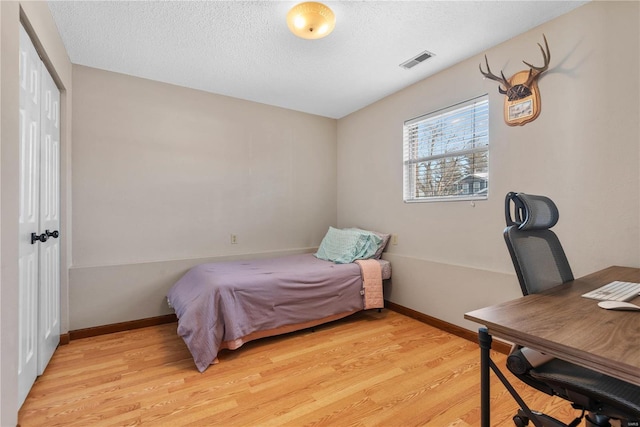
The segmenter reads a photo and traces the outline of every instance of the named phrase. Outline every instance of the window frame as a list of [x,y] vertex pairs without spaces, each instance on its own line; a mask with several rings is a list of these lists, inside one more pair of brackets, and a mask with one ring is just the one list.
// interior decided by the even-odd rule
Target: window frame
[[[459,103],[407,120],[403,124],[403,202],[408,203],[416,203],[450,201],[465,201],[486,200],[489,196],[489,156],[490,150],[489,127],[489,98],[487,93]],[[465,183],[458,184],[458,194],[422,196],[418,196],[419,191],[416,176],[420,164],[440,160],[452,159],[479,155],[484,156],[485,167],[479,171],[476,168],[476,163],[472,162],[471,173],[461,174],[456,182],[475,175],[480,175],[487,181],[485,186],[480,185],[480,191],[474,194],[473,183],[466,182],[470,194],[466,194],[461,190]],[[424,125],[428,128],[445,123],[447,119],[456,114],[460,114],[469,109],[473,110],[469,119],[461,122],[463,138],[454,141],[464,148],[449,151],[451,139],[433,142],[431,149],[439,152],[431,155],[419,155],[415,153],[421,148],[420,141],[412,141],[413,138],[420,138],[418,126]],[[448,124],[445,130],[451,135],[460,130]],[[465,127],[471,125],[473,130],[469,132]],[[448,173],[451,169],[445,169]]]

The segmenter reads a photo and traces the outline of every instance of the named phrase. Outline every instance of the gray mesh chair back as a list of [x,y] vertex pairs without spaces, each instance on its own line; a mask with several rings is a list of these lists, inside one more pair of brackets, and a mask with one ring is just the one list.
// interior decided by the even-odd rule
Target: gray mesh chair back
[[523,295],[534,294],[574,279],[572,272],[564,251],[557,236],[550,230],[557,222],[559,218],[558,210],[553,201],[546,197],[511,192],[507,194],[505,201],[505,212],[507,227],[504,231],[504,237],[516,271]]

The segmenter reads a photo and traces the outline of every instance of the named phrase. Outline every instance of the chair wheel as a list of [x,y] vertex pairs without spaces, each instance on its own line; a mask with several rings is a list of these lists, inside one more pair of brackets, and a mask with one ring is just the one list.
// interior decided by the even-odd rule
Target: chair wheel
[[529,419],[526,417],[519,415],[517,415],[513,417],[513,421],[516,427],[524,427],[528,425],[529,423]]

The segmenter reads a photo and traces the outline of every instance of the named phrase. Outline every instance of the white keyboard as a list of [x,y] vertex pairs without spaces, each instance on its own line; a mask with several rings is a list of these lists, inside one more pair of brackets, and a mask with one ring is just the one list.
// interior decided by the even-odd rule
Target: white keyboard
[[629,301],[640,294],[640,283],[615,281],[582,295],[584,297],[603,301],[607,300],[612,301]]

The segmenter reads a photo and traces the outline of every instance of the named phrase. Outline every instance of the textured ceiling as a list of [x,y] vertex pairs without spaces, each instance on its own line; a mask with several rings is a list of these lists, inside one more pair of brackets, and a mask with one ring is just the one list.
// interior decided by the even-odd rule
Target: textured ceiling
[[[326,1],[336,14],[337,24],[334,32],[322,40],[306,40],[298,38],[289,32],[284,18],[296,1],[50,1],[49,6],[72,62],[79,64],[333,118],[340,118],[424,78],[582,5],[581,1]],[[410,70],[404,70],[398,65],[425,50],[435,53],[434,57]],[[532,54],[539,54],[533,45]]]

